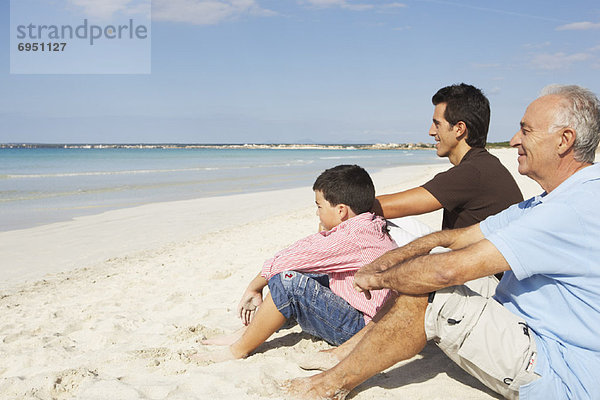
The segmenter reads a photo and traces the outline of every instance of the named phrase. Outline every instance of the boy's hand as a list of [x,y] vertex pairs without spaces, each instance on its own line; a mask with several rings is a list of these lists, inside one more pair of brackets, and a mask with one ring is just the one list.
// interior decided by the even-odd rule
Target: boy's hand
[[238,313],[244,325],[247,326],[250,322],[256,309],[262,304],[262,290],[260,291],[246,291],[238,305]]

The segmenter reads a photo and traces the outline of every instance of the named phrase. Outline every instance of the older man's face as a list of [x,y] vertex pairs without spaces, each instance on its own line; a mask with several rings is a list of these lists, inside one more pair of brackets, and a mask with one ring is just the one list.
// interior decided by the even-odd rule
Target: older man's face
[[520,174],[525,175],[539,182],[556,168],[558,157],[557,149],[560,142],[560,130],[553,132],[548,132],[554,120],[554,114],[557,104],[560,100],[559,96],[552,95],[539,98],[530,104],[525,113],[520,123],[521,127],[511,140],[510,144],[518,150],[518,161],[519,165],[518,170]]

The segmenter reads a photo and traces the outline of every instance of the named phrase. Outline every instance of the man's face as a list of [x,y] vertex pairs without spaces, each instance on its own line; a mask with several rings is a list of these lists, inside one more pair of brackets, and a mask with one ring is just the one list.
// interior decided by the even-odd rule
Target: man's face
[[549,132],[554,119],[554,113],[557,104],[560,100],[558,96],[548,95],[537,99],[529,105],[520,123],[521,127],[519,131],[514,135],[510,142],[511,146],[517,148],[518,152],[519,173],[527,176],[539,182],[540,179],[552,172],[555,168],[558,157],[556,150],[560,141],[561,129],[554,132]]
[[455,148],[458,143],[457,136],[453,126],[443,117],[446,109],[446,103],[440,103],[434,107],[433,121],[428,134],[435,139],[436,143],[437,155],[440,157],[448,157],[453,149]]

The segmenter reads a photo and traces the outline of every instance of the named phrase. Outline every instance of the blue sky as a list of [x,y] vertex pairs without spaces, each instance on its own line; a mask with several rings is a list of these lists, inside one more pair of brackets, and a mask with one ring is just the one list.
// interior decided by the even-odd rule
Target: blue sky
[[[10,74],[10,1],[2,0],[0,6],[0,93],[0,142],[89,143],[173,142],[190,143],[301,142],[334,143],[405,142],[432,142],[427,135],[433,109],[430,99],[437,89],[452,83],[467,82],[483,89],[491,101],[492,117],[489,141],[510,140],[527,104],[536,97],[542,87],[551,83],[581,84],[600,94],[600,4],[595,0],[575,1],[536,0],[474,1],[411,0],[397,1],[310,0],[156,0],[152,1],[151,74],[127,75],[26,75]],[[57,7],[68,7],[91,21],[106,19],[136,2],[128,0],[40,0]]]

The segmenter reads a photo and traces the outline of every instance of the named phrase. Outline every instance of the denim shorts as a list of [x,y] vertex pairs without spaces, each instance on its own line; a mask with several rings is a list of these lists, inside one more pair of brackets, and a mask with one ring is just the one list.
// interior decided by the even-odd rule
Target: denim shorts
[[326,274],[322,275],[314,274],[305,274],[294,271],[287,271],[274,276],[269,281],[268,285],[273,301],[277,308],[289,321],[295,320],[305,332],[323,339],[332,345],[340,345],[353,336],[365,326],[363,314],[354,308],[343,299],[331,291],[329,287],[329,278]]

